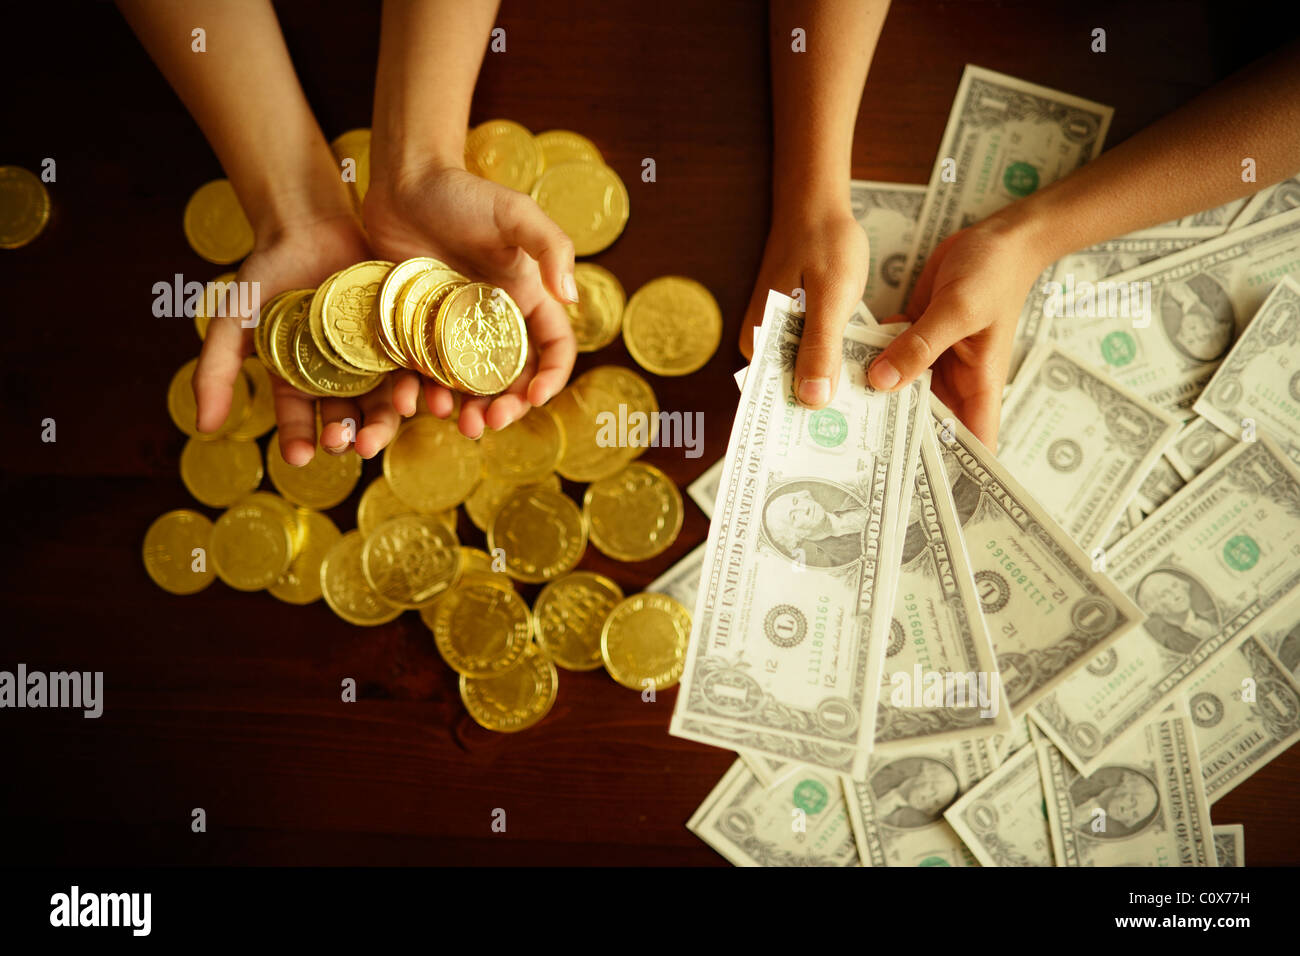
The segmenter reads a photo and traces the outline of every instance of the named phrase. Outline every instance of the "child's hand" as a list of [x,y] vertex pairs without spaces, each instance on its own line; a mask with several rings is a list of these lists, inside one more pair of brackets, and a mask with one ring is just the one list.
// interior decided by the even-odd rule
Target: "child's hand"
[[[433,168],[386,188],[373,183],[365,199],[363,213],[370,242],[379,256],[396,261],[419,256],[433,256],[471,277],[502,287],[515,300],[526,320],[532,345],[524,371],[506,392],[492,397],[469,397],[463,402],[458,424],[463,434],[477,439],[486,425],[500,430],[524,415],[531,405],[542,405],[565,385],[576,357],[575,339],[563,302],[577,302],[572,242],[530,197],[451,166]],[[429,410],[443,418],[453,410],[452,392],[434,381],[425,383]]]
[[[237,282],[259,282],[261,303],[285,289],[314,287],[336,270],[372,257],[359,227],[350,215],[342,218],[286,228],[256,248],[239,269]],[[403,415],[414,415],[419,383],[415,374],[406,372],[389,375],[376,389],[358,399],[321,398],[321,446],[333,452],[343,452],[353,437],[358,454],[369,459],[390,442]],[[254,328],[241,328],[239,316],[215,317],[210,324],[193,381],[198,407],[198,430],[213,432],[223,423],[231,407],[233,385],[245,357],[252,353]],[[302,466],[312,459],[316,446],[315,399],[299,391],[272,373],[280,448],[287,463]],[[342,422],[350,417],[359,429],[349,436]]]
[[796,288],[803,288],[806,298],[806,319],[795,371],[796,394],[802,403],[814,408],[824,406],[834,393],[840,371],[843,330],[862,294],[868,277],[869,260],[867,236],[846,208],[789,224],[773,221],[756,284],[741,330],[740,349],[747,359],[752,357],[753,329],[761,324],[769,288],[791,296]]
[[881,321],[913,321],[874,362],[868,373],[872,386],[891,391],[902,388],[933,364],[932,389],[984,444],[995,450],[1004,388],[1016,326],[1026,296],[1047,263],[997,215],[953,234],[933,250],[903,312]]

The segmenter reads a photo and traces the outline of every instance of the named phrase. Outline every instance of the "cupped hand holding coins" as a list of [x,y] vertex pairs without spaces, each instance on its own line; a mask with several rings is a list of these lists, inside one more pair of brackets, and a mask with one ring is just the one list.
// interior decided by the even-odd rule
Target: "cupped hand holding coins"
[[[209,432],[195,430],[194,361],[177,371],[167,398],[173,420],[190,438],[181,456],[181,477],[198,502],[224,511],[214,520],[187,508],[160,516],[145,538],[145,565],[158,585],[177,594],[202,590],[215,576],[236,590],[263,590],[291,604],[323,600],[343,620],[359,626],[387,625],[407,610],[417,611],[443,661],[458,674],[462,700],[475,722],[499,732],[522,730],[543,718],[555,701],[559,671],[604,669],[616,682],[641,692],[672,687],[680,675],[690,630],[690,612],[665,594],[626,594],[611,577],[580,567],[591,546],[616,562],[652,561],[675,541],[683,524],[683,498],[667,474],[637,459],[654,440],[660,407],[649,381],[627,367],[600,364],[565,385],[577,351],[597,351],[620,337],[641,367],[659,375],[687,375],[709,361],[721,338],[721,314],[707,288],[677,275],[653,279],[629,298],[617,278],[603,267],[571,259],[607,247],[627,222],[626,191],[588,139],[563,130],[534,136],[517,124],[497,120],[470,132],[465,169],[431,173],[412,191],[412,209],[394,213],[391,190],[356,184],[367,233],[335,225],[327,247],[310,251],[292,238],[249,256],[239,275],[266,275],[260,320],[244,346],[236,320],[222,326],[227,404]],[[299,448],[358,410],[366,415],[353,449],[289,465]],[[382,475],[372,476],[356,505],[356,530],[343,532],[326,513],[353,495],[365,458],[385,447]],[[651,430],[639,440],[609,442],[601,422],[640,415]],[[207,354],[218,324],[196,316]],[[363,130],[352,132],[344,149],[369,150]],[[425,413],[417,413],[418,375],[427,380]],[[212,555],[207,569],[195,570],[194,548]],[[257,442],[278,421],[281,441]],[[465,262],[486,282],[475,282],[455,267]],[[570,230],[573,245],[547,214]],[[265,473],[276,492],[259,489]]]

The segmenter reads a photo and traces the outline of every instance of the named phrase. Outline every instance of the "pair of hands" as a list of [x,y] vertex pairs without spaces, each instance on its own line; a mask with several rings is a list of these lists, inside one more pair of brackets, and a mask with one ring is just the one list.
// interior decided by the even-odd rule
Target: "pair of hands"
[[[869,384],[886,392],[902,389],[933,365],[932,389],[986,446],[995,449],[1002,399],[1017,321],[1026,296],[1045,265],[1019,238],[1010,221],[996,214],[945,239],[930,256],[903,313],[877,319],[883,322],[912,322],[868,369]],[[868,279],[868,242],[862,229],[847,210],[823,213],[797,222],[774,220],[741,334],[740,351],[751,358],[754,327],[761,323],[768,289],[805,289],[807,314],[795,371],[796,396],[807,406],[822,407],[833,396],[840,372],[842,331]]]
[[[406,182],[368,190],[363,206],[365,232],[353,215],[286,224],[259,242],[239,270],[236,281],[259,282],[263,302],[285,289],[314,287],[333,272],[360,261],[377,258],[397,261],[418,256],[434,256],[465,274],[505,288],[525,315],[532,345],[524,372],[506,392],[493,397],[467,397],[461,404],[458,424],[463,434],[476,439],[486,427],[502,429],[557,393],[568,379],[577,352],[564,303],[577,300],[572,243],[531,198],[456,168],[447,167],[425,171]],[[415,413],[422,383],[416,373],[405,370],[389,374],[378,387],[358,399],[321,398],[321,448],[342,454],[353,443],[363,459],[373,457],[393,439],[402,419]],[[216,431],[229,413],[233,385],[243,359],[253,352],[253,329],[242,329],[236,317],[212,321],[194,377],[200,431]],[[272,374],[280,449],[287,463],[302,466],[312,459],[316,446],[315,400]],[[423,383],[428,410],[445,419],[456,404],[451,391],[433,381]]]

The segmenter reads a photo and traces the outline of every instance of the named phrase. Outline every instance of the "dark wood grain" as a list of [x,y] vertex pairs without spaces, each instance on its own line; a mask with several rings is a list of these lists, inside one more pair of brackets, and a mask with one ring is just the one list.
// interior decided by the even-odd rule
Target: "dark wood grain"
[[[302,609],[216,585],[185,599],[156,590],[141,567],[140,544],[147,525],[165,509],[193,506],[176,473],[182,442],[162,401],[170,374],[199,348],[189,321],[153,318],[151,285],[176,273],[203,280],[222,271],[197,259],[180,232],[181,211],[193,188],[222,173],[201,135],[110,5],[27,5],[11,8],[0,44],[10,83],[3,101],[4,161],[36,169],[47,155],[59,163],[51,225],[29,248],[0,254],[5,324],[2,379],[5,437],[2,666],[105,671],[107,708],[99,721],[64,712],[0,712],[0,861],[55,863],[437,863],[722,864],[682,825],[734,758],[666,734],[675,690],[648,704],[599,673],[562,673],[557,705],[541,726],[514,737],[483,732],[464,714],[453,679],[416,614],[370,631],[347,626],[320,604]],[[724,451],[737,395],[730,373],[742,363],[734,344],[767,231],[771,130],[764,5],[751,2],[506,2],[507,54],[488,54],[472,118],[511,117],[535,130],[568,127],[592,137],[629,186],[633,216],[624,237],[598,258],[632,290],[661,273],[689,274],[712,288],[727,319],[722,348],[703,372],[685,379],[652,378],[663,409],[705,412],[706,454],[695,460],[663,448],[646,456],[684,486]],[[1195,3],[1091,4],[897,2],[886,25],[860,112],[853,171],[862,178],[926,182],[963,64],[972,62],[1115,105],[1114,144],[1282,39],[1252,37],[1231,10]],[[327,137],[368,123],[378,34],[377,4],[281,3],[290,50]],[[1214,807],[1215,822],[1246,824],[1246,858],[1253,864],[1300,863],[1300,753],[1289,752]],[[591,551],[583,564],[638,590],[704,538],[707,521],[688,499],[684,532],[669,552],[643,565],[618,565]],[[620,343],[578,365],[630,362]],[[1088,52],[1092,27],[1108,28],[1109,54]],[[357,495],[331,513],[343,529],[353,527]],[[362,700],[339,702],[342,678],[356,678]],[[208,833],[190,833],[191,808],[207,810]],[[57,420],[57,444],[38,440],[43,418]],[[656,159],[658,182],[640,181],[642,158]],[[490,831],[493,809],[507,811],[507,832]],[[462,517],[462,537],[481,540]]]

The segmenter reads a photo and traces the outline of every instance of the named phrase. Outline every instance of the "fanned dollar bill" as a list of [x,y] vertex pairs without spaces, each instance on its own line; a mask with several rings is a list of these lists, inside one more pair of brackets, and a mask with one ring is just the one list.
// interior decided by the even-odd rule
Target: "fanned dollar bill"
[[736,761],[688,822],[688,828],[736,866],[859,866],[859,862],[843,795],[836,776],[809,767],[773,787],[764,787],[741,760]]
[[1164,455],[1152,461],[1141,481],[1132,501],[1144,517],[1153,513],[1187,483]]
[[1037,499],[1083,549],[1090,551],[1101,543],[1181,426],[1181,420],[1149,403],[1093,365],[1083,364],[1051,343],[1035,349],[1026,360],[1003,413],[998,459],[1036,494]]
[[846,777],[842,780],[859,853],[863,866],[977,866],[977,861],[943,816],[944,810],[962,794],[993,771],[997,760],[988,740],[969,740],[946,744],[919,745],[895,755],[874,757],[866,780],[856,781]]
[[1235,222],[1249,199],[1243,197],[1209,209],[1192,214],[1152,227],[1134,232],[1136,237],[1171,238],[1191,237],[1200,240],[1216,237],[1227,231]]
[[1094,295],[1090,304],[1075,298],[1054,321],[1053,336],[1068,351],[1086,361],[1107,365],[1118,380],[1158,406],[1179,412],[1184,418],[1234,340],[1281,275],[1300,271],[1300,209],[1262,221],[1110,277],[1107,295]]
[[1038,745],[1037,752],[1053,850],[1057,866],[1216,866],[1211,823],[1190,721],[1184,714],[1170,712],[1146,723],[1090,775],[1083,776],[1050,741]]
[[1287,275],[1274,287],[1249,325],[1220,365],[1193,407],[1198,414],[1234,438],[1264,431],[1284,447],[1292,460],[1300,464],[1300,284]]
[[674,598],[685,607],[691,608],[695,606],[697,600],[704,559],[705,545],[701,544],[688,553],[659,577],[646,586],[646,591],[664,594]]
[[999,764],[1005,761],[1013,754],[1031,743],[1031,725],[1027,714],[1013,720],[1011,733],[996,734],[992,739],[992,744]]
[[716,462],[711,466],[699,477],[687,486],[688,493],[707,517],[712,517],[719,483],[725,463],[725,458]]
[[1213,803],[1228,793],[1300,739],[1300,686],[1258,639],[1248,638],[1187,687],[1186,700],[1195,729],[1195,737],[1208,798]]
[[869,247],[869,274],[863,297],[864,304],[877,316],[887,318],[901,311],[905,290],[903,282],[907,257],[912,245],[916,225],[927,190],[925,185],[850,180],[851,213],[867,234]]
[[885,591],[893,574],[888,560],[900,511],[911,491],[902,485],[908,424],[923,412],[928,379],[897,393],[877,393],[865,382],[866,367],[890,340],[871,329],[849,324],[843,338],[844,360],[837,393],[826,407],[813,412],[799,404],[793,396],[793,369],[804,322],[787,296],[769,294],[759,345],[747,375],[732,432],[710,529],[688,656],[669,732],[692,739],[860,776],[873,741],[880,671],[894,593]]
[[1300,588],[1300,472],[1266,436],[1223,455],[1106,555],[1115,582],[1149,615],[1145,623],[1092,659],[1039,704],[1032,717],[1079,770],[1088,773],[1110,759],[1125,737],[1181,695],[1191,681],[1253,632],[1272,623],[1269,616]]
[[1072,298],[1075,288],[1085,282],[1094,282],[1192,246],[1201,240],[1184,236],[1176,238],[1137,237],[1128,235],[1098,243],[1063,257],[1043,271],[1027,297],[1018,322],[1008,377],[1014,380],[1029,350],[1052,337],[1053,320],[1067,298]]
[[1225,433],[1215,425],[1198,416],[1187,423],[1164,453],[1183,481],[1190,481],[1204,470],[1215,460],[1235,445],[1237,441],[1236,437]]
[[957,515],[933,431],[922,429],[920,465],[916,470],[910,517],[901,536],[901,565],[889,635],[876,728],[875,749],[882,753],[906,749],[924,741],[952,740],[1011,732],[1011,717],[998,677],[995,657],[974,585]]
[[1231,225],[1232,230],[1240,229],[1300,207],[1300,174],[1264,188],[1251,197]]
[[1114,111],[1110,107],[972,65],[965,66],[932,172],[905,274],[905,287],[913,288],[931,253],[945,238],[1010,203],[1068,175],[1100,153]]
[[1300,593],[1280,606],[1273,623],[1262,628],[1259,636],[1261,641],[1276,657],[1284,669],[1294,677],[1300,680]]
[[978,783],[945,811],[945,818],[982,866],[1055,866],[1036,747],[1026,746],[1017,751],[990,775]]
[[1244,850],[1244,827],[1240,823],[1231,825],[1213,825],[1213,839],[1217,862],[1220,867],[1245,867]]
[[980,601],[997,657],[1002,682],[1015,717],[1029,709],[1073,672],[1117,640],[1142,619],[1142,612],[1100,571],[1092,568],[1092,561],[1035,499],[937,398],[932,397],[933,421],[946,474],[962,527]]

